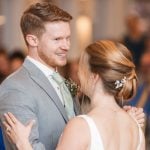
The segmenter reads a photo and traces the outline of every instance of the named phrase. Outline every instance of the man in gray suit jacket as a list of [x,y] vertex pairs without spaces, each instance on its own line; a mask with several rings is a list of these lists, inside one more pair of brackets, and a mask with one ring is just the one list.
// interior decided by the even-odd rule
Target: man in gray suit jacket
[[[35,123],[32,129],[30,139],[33,149],[38,150],[55,150],[59,138],[68,120],[68,115],[63,105],[63,101],[62,94],[59,89],[59,85],[54,81],[52,77],[54,72],[56,72],[57,68],[65,65],[67,60],[67,54],[70,47],[70,22],[72,18],[68,13],[61,9],[56,6],[49,3],[37,3],[30,6],[24,13],[21,19],[21,26],[22,32],[28,48],[28,55],[24,63],[21,68],[14,73],[9,76],[2,84],[0,88],[0,116],[2,121],[4,113],[8,112],[12,112],[21,122],[25,124],[29,121],[34,119]],[[6,149],[9,150],[16,149],[16,145],[10,144],[3,131],[5,143]],[[2,122],[1,121],[2,128],[4,132],[4,128]],[[73,109],[75,115],[76,112],[74,108]]]

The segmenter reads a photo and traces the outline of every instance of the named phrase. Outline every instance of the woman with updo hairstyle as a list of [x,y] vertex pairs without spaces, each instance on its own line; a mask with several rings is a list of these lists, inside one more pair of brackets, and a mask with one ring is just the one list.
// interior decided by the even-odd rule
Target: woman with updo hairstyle
[[[90,100],[90,108],[89,112],[85,115],[80,115],[70,120],[66,126],[58,144],[57,150],[145,150],[145,142],[143,134],[141,128],[135,119],[130,114],[125,111],[120,107],[119,103],[121,104],[125,101],[129,100],[135,95],[137,86],[137,79],[135,71],[135,65],[134,65],[130,51],[124,46],[122,44],[110,41],[104,40],[102,41],[98,41],[91,44],[82,52],[79,63],[79,67],[78,74],[81,86],[81,90],[84,94],[88,96]],[[16,128],[16,126],[12,126],[16,138],[20,133]],[[10,113],[10,118],[16,122],[19,121]],[[29,133],[31,128],[30,129],[28,125],[29,131],[26,126],[22,126],[18,122],[18,126],[24,127]],[[11,135],[8,135],[12,141]],[[28,141],[27,138],[23,140]]]
[[[97,41],[86,48],[81,57],[80,63],[81,69],[79,70],[84,70],[86,64],[89,64],[88,69],[93,73],[97,74],[101,77],[103,84],[105,92],[109,93],[109,94],[114,96],[115,99],[118,104],[123,105],[123,102],[128,100],[132,98],[135,95],[137,87],[137,79],[135,71],[135,66],[133,62],[131,53],[127,49],[123,44],[117,43],[109,41]],[[125,80],[125,84],[119,87],[116,86],[117,82],[121,82],[121,80]],[[87,100],[87,102],[83,100],[83,107],[84,109],[85,105],[89,103]]]

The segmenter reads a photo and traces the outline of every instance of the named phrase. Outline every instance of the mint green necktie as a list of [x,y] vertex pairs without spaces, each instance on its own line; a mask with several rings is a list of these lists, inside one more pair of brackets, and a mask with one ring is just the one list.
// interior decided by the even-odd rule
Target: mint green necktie
[[63,77],[62,77],[58,74],[60,73],[54,72],[52,76],[52,77],[57,84],[59,85],[61,94],[63,99],[64,105],[67,115],[69,119],[75,116],[73,104],[73,100],[71,95],[68,89],[65,84],[64,79],[63,81]]

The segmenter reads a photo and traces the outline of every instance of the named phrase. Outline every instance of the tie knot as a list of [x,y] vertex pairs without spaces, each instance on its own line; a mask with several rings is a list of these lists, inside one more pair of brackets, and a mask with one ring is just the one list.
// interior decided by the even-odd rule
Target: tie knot
[[62,76],[61,78],[61,76],[58,72],[54,72],[52,76],[52,77],[58,84],[62,84],[64,81]]

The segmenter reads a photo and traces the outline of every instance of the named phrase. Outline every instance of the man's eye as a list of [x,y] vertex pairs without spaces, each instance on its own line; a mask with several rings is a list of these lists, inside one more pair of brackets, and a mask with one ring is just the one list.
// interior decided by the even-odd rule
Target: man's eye
[[55,38],[56,41],[60,40],[62,38]]
[[68,36],[67,41],[70,41],[70,37],[69,38]]

